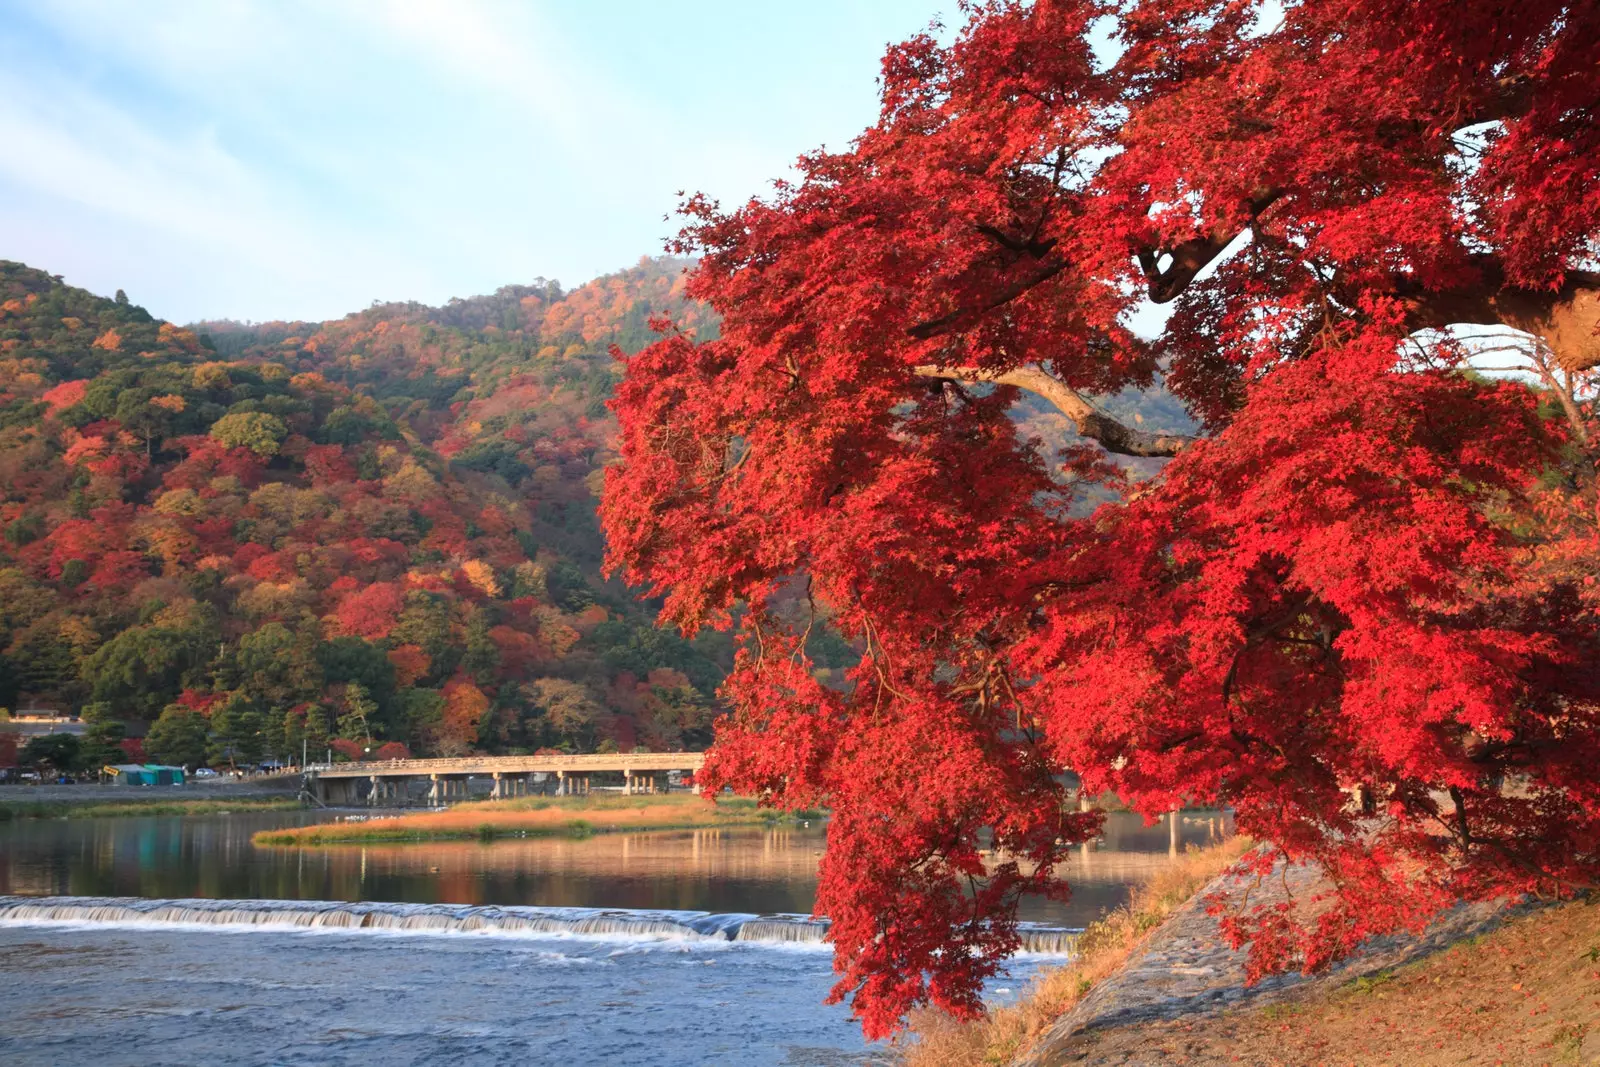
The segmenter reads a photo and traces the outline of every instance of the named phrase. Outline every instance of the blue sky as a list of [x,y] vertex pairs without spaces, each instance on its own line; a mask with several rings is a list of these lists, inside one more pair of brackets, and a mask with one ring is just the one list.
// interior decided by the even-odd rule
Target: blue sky
[[119,288],[163,318],[330,319],[384,298],[438,302],[545,275],[572,285],[660,251],[679,189],[701,189],[728,202],[764,191],[801,153],[823,144],[841,147],[875,116],[875,81],[883,48],[954,8],[953,0],[812,0],[808,3],[441,0],[437,3],[280,0],[0,0],[0,258],[21,260],[105,295]]

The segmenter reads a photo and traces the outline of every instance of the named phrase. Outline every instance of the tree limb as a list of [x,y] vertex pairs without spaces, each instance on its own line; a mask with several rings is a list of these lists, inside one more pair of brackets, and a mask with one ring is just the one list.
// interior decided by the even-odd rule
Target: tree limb
[[1064,259],[1046,263],[1025,278],[1001,289],[992,297],[976,307],[962,307],[941,316],[915,324],[906,331],[911,337],[921,340],[953,332],[964,327],[982,315],[1006,304],[1065,270],[1068,264]]
[[1187,435],[1152,433],[1127,427],[1094,407],[1075,390],[1036,366],[1026,365],[1003,372],[996,372],[973,368],[926,365],[916,367],[913,372],[916,376],[972,384],[984,382],[1021,388],[1043,397],[1073,421],[1080,435],[1098,442],[1109,452],[1140,457],[1172,457],[1198,439]]
[[1548,348],[1558,365],[1571,372],[1600,365],[1600,272],[1569,271],[1560,290],[1529,290],[1508,285],[1498,258],[1488,255],[1476,257],[1480,280],[1477,284],[1444,291],[1426,291],[1405,277],[1397,281],[1395,291],[1408,308],[1407,326],[1413,331],[1430,328],[1441,329],[1453,324],[1503,325],[1538,337]]
[[[1170,302],[1183,292],[1198,273],[1218,256],[1264,212],[1285,193],[1283,189],[1261,185],[1245,201],[1249,221],[1242,225],[1216,229],[1182,243],[1171,249],[1140,249],[1136,255],[1147,281],[1150,299],[1158,304]],[[1527,111],[1536,87],[1533,78],[1520,74],[1498,79],[1496,94],[1482,102],[1470,113],[1458,113],[1449,117],[1451,126],[1461,130],[1481,123],[1515,117]],[[1156,269],[1163,252],[1173,257],[1165,270]],[[1413,128],[1396,132],[1415,136],[1417,130]],[[1272,127],[1257,125],[1257,132],[1270,131]]]
[[1163,270],[1157,266],[1163,253],[1161,249],[1142,249],[1137,252],[1138,261],[1147,280],[1150,299],[1159,304],[1170,302],[1184,290],[1201,270],[1218,256],[1273,203],[1282,195],[1282,189],[1260,188],[1246,202],[1249,220],[1244,226],[1213,229],[1210,233],[1186,241],[1167,251],[1173,261]]

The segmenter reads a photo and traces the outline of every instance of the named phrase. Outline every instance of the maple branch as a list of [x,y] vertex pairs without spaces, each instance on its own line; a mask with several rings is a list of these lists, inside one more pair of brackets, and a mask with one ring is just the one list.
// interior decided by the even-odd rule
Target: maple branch
[[1427,291],[1406,276],[1395,280],[1395,292],[1406,304],[1408,329],[1441,329],[1452,324],[1503,325],[1535,336],[1546,345],[1562,369],[1577,371],[1600,365],[1600,272],[1569,271],[1560,289],[1532,290],[1508,285],[1500,261],[1492,255],[1474,256],[1480,277],[1478,284],[1440,291]]
[[1128,427],[1097,409],[1072,388],[1036,366],[1026,365],[1000,373],[976,368],[923,365],[912,369],[916,376],[970,384],[989,383],[1020,388],[1043,397],[1073,421],[1080,435],[1098,442],[1109,452],[1140,457],[1172,457],[1198,439],[1186,435],[1153,433]]
[[[1138,250],[1136,255],[1147,281],[1150,299],[1157,304],[1167,303],[1176,298],[1204,268],[1220,255],[1232,241],[1252,225],[1266,209],[1284,194],[1281,189],[1261,188],[1246,200],[1249,220],[1242,226],[1212,229],[1209,233],[1186,241],[1169,250],[1147,248]],[[1165,269],[1157,269],[1162,254],[1170,255],[1171,261]]]
[[1040,241],[1034,236],[1024,239],[1015,238],[996,227],[981,223],[974,226],[978,231],[990,237],[1002,246],[1019,253],[1025,253],[1039,260],[1058,244],[1056,237]]
[[[1184,242],[1171,249],[1139,249],[1136,255],[1148,283],[1150,299],[1158,304],[1170,302],[1183,292],[1198,273],[1223,252],[1230,243],[1254,224],[1261,214],[1284,194],[1285,190],[1262,185],[1247,199],[1248,221],[1243,225],[1215,229]],[[1533,77],[1521,73],[1497,79],[1495,93],[1470,114],[1459,111],[1450,117],[1450,125],[1458,129],[1519,116],[1526,112],[1531,102],[1535,85]],[[1247,125],[1254,133],[1268,133],[1274,129],[1271,124],[1243,120],[1240,125]],[[1171,256],[1171,263],[1163,270],[1157,268],[1163,252]]]
[[994,296],[975,307],[960,307],[944,315],[914,324],[906,332],[915,339],[924,340],[952,332],[984,314],[1003,306],[1065,270],[1069,264],[1063,259],[1044,265],[1026,277],[999,290]]

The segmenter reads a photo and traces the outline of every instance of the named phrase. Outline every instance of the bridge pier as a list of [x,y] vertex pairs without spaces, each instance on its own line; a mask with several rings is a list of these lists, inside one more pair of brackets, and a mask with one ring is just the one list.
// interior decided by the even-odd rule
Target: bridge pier
[[652,771],[646,772],[637,772],[624,768],[624,795],[653,795],[667,791],[659,772]]
[[496,771],[492,775],[494,783],[492,793],[493,799],[511,799],[528,794],[529,775]]

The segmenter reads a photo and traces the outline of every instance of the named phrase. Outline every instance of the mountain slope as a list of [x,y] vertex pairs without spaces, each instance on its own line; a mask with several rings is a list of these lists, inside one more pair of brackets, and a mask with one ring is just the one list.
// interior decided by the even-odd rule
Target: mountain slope
[[121,300],[100,299],[18,263],[0,263],[0,464],[6,476],[0,524],[0,701],[83,706],[102,719],[207,718],[214,755],[278,754],[343,736],[354,751],[397,740],[420,752],[704,744],[723,655],[654,631],[644,611],[595,576],[600,544],[593,523],[594,474],[610,457],[611,420],[603,405],[616,372],[607,348],[645,344],[651,314],[698,315],[676,295],[681,262],[649,261],[567,293],[548,282],[434,308],[382,304],[331,323],[207,324],[181,329]]

